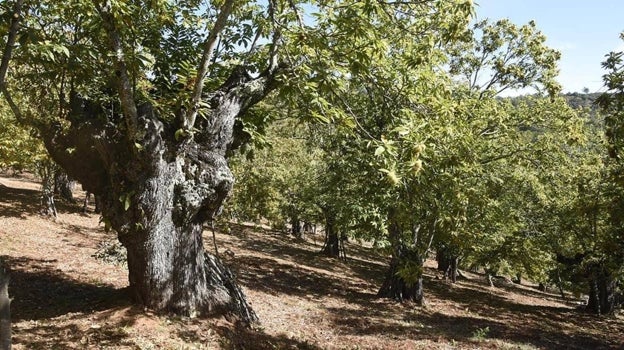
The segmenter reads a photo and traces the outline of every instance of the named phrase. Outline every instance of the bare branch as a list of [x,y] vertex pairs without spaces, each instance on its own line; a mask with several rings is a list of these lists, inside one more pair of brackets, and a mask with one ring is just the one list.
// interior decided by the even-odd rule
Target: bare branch
[[189,108],[183,120],[183,128],[186,130],[190,130],[193,128],[199,108],[199,103],[201,99],[206,75],[210,66],[214,49],[222,31],[225,27],[228,18],[232,11],[235,0],[226,0],[219,13],[212,29],[210,32],[208,37],[204,44],[204,51],[201,59],[197,76],[193,89],[193,91]]

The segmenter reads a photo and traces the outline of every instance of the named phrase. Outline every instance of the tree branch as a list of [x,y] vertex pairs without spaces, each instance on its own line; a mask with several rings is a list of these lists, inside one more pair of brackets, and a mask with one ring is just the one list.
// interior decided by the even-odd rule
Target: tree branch
[[138,114],[131,82],[126,65],[125,60],[121,36],[115,22],[115,18],[112,9],[112,5],[110,0],[105,0],[104,5],[101,5],[98,0],[94,0],[94,4],[102,19],[104,27],[108,35],[111,47],[115,54],[115,67],[118,80],[118,91],[124,116],[128,133],[128,138],[132,141],[136,138],[138,130]]
[[12,51],[14,46],[21,19],[21,11],[23,0],[16,0],[14,7],[11,24],[9,30],[7,41],[3,54],[1,63],[0,64],[0,88],[4,88],[5,84],[5,79],[8,69],[8,65],[12,55]]
[[23,123],[24,121],[23,115],[18,107],[14,102],[6,86],[6,77],[10,60],[11,60],[13,47],[14,47],[20,23],[22,18],[21,13],[23,0],[16,0],[14,7],[11,23],[7,39],[7,42],[3,52],[2,60],[0,63],[0,93],[4,95],[10,107],[18,122]]
[[204,44],[204,51],[200,63],[199,68],[191,97],[190,106],[182,122],[184,130],[191,130],[194,126],[199,108],[199,103],[201,99],[204,85],[204,81],[211,63],[211,60],[215,46],[223,29],[224,29],[228,18],[232,11],[235,0],[226,0],[219,13],[212,29],[210,32],[208,37]]

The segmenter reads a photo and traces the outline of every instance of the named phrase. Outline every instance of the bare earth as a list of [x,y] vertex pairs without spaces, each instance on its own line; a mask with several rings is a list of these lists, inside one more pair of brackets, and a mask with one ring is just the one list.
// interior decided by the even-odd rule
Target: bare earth
[[[231,224],[229,234],[217,233],[216,238],[222,256],[236,271],[252,305],[261,319],[261,324],[252,330],[240,329],[226,319],[192,319],[156,314],[132,305],[126,293],[127,279],[125,268],[93,257],[102,242],[112,241],[114,234],[105,232],[97,214],[82,214],[80,205],[58,203],[59,217],[55,220],[39,216],[39,185],[32,178],[0,176],[0,257],[11,270],[10,294],[12,298],[13,346],[14,350],[31,349],[624,349],[624,316],[598,317],[583,313],[573,301],[564,302],[555,294],[543,293],[531,285],[502,285],[490,288],[481,275],[473,274],[454,285],[438,278],[432,263],[426,270],[427,307],[421,308],[378,299],[374,296],[383,278],[387,259],[354,243],[347,243],[347,261],[330,259],[317,255],[323,237],[311,235],[306,242],[296,242],[284,234],[253,227]],[[213,249],[212,234],[206,230],[206,247]],[[84,192],[76,191],[77,198]]]

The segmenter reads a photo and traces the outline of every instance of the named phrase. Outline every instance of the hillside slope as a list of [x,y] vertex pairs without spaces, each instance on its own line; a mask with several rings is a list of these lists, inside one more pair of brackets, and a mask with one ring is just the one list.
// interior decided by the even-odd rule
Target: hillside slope
[[[127,284],[125,267],[93,257],[114,241],[114,234],[105,232],[97,214],[81,214],[79,204],[59,204],[59,216],[55,221],[38,215],[38,184],[31,179],[0,177],[0,257],[12,271],[10,293],[13,298],[12,311],[14,349],[359,349],[470,349],[489,348],[514,349],[615,349],[624,347],[624,320],[621,316],[601,318],[577,311],[576,304],[563,302],[557,295],[540,292],[531,286],[503,285],[493,288],[489,287],[482,276],[474,274],[454,285],[439,279],[431,264],[426,272],[427,307],[419,308],[376,298],[375,294],[385,271],[385,259],[353,243],[347,245],[348,260],[334,260],[317,255],[323,237],[311,235],[306,242],[294,241],[284,234],[246,226],[231,224],[228,234],[216,233],[220,253],[233,267],[262,323],[253,330],[242,330],[223,318],[203,320],[157,315],[131,305],[124,290]],[[206,249],[213,249],[212,234],[206,231]]]

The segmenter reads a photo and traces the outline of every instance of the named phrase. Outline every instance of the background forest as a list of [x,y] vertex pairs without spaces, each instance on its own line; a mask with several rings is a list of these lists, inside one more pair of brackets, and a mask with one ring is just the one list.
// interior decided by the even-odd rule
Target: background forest
[[[546,46],[546,39],[534,22],[518,25],[506,19],[475,21],[473,1],[237,1],[41,1],[17,0],[0,3],[0,47],[4,50],[0,70],[0,168],[7,174],[32,173],[41,181],[41,207],[46,215],[57,216],[58,197],[70,200],[76,183],[95,196],[103,227],[116,233],[126,255],[131,299],[149,309],[187,316],[229,315],[249,327],[259,320],[230,268],[203,238],[205,228],[227,233],[244,223],[279,231],[283,240],[305,241],[322,234],[321,256],[335,258],[338,265],[350,261],[349,245],[367,247],[386,266],[376,296],[402,302],[427,305],[426,260],[434,259],[442,277],[454,285],[469,273],[482,273],[492,287],[499,278],[538,284],[541,290],[556,290],[564,300],[571,294],[584,299],[584,310],[599,315],[611,315],[620,307],[624,269],[624,188],[622,156],[624,133],[624,52],[605,53],[604,93],[562,93],[557,80],[559,52]],[[521,90],[534,92],[509,98],[509,92]]]

